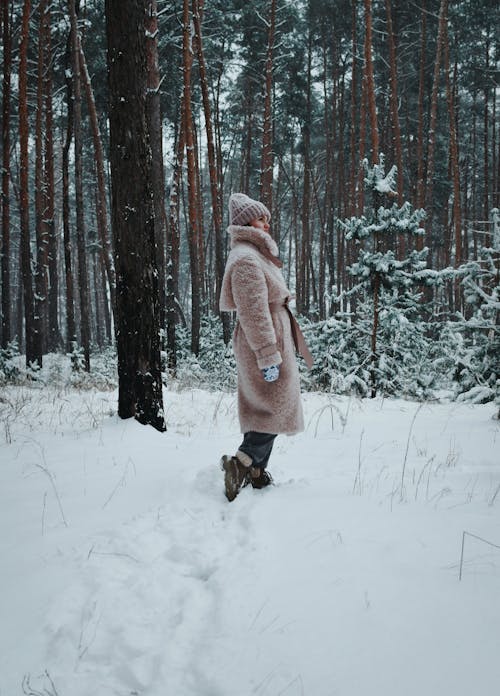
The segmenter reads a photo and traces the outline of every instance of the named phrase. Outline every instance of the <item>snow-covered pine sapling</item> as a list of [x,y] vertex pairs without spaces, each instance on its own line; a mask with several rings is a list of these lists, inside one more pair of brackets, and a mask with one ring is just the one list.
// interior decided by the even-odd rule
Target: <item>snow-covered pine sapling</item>
[[377,353],[377,335],[380,315],[385,305],[385,296],[394,298],[401,304],[416,304],[418,296],[411,290],[423,282],[422,272],[426,266],[427,249],[420,250],[412,249],[405,258],[399,258],[396,251],[398,239],[409,235],[414,237],[424,234],[420,224],[425,217],[425,212],[421,209],[413,210],[409,203],[387,205],[389,197],[396,196],[395,179],[397,171],[394,165],[386,175],[383,154],[378,163],[370,167],[365,159],[364,164],[366,172],[365,183],[371,194],[371,206],[366,208],[365,214],[339,222],[344,231],[346,239],[355,241],[359,248],[358,260],[348,270],[358,283],[353,290],[365,291],[371,296],[372,304],[371,347],[370,353],[371,373],[371,397],[376,396],[379,381],[378,372],[380,365],[380,357]]
[[20,371],[16,363],[16,359],[19,355],[19,349],[17,340],[9,342],[5,348],[0,348],[0,384],[15,383],[18,379],[20,375]]
[[491,246],[481,246],[478,259],[464,264],[456,271],[461,278],[466,302],[472,309],[472,316],[466,319],[463,315],[459,315],[458,327],[465,339],[465,354],[455,370],[455,375],[459,400],[466,400],[476,403],[494,402],[497,408],[497,418],[500,418],[500,210],[492,209],[493,234],[491,236]]

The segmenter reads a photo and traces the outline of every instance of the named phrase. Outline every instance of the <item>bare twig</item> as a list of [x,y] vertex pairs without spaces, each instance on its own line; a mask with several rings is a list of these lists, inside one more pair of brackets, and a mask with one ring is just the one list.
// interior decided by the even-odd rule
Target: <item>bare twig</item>
[[403,465],[401,477],[400,492],[400,502],[402,502],[404,498],[404,481],[407,459],[409,448],[410,441],[413,428],[416,418],[419,412],[422,407],[422,402],[418,407],[413,417],[408,435]]
[[49,470],[45,464],[45,458],[44,454],[42,449],[42,457],[44,464],[42,464],[35,462],[34,465],[35,466],[45,473],[45,475],[49,478],[55,497],[57,501],[61,516],[63,522],[66,527],[68,527],[61,501],[55,482],[54,476]]
[[490,508],[494,503],[500,490],[500,483],[499,483],[490,501],[489,500],[489,504]]
[[42,517],[42,525],[41,523],[42,531],[42,536],[44,536],[45,521],[46,501],[47,495],[47,491],[45,491],[44,494],[43,502]]
[[58,693],[53,681],[48,671],[45,669],[44,676],[49,682],[49,688],[43,688],[43,692],[33,688],[30,680],[31,678],[29,674],[25,675],[22,680],[22,687],[23,693],[27,696],[58,696]]
[[128,470],[128,460],[127,462],[123,474],[115,486],[106,500],[102,506],[102,510],[107,506],[112,499],[119,488],[125,486],[127,478]]
[[415,500],[417,500],[418,494],[418,490],[425,471],[428,466],[431,466],[435,458],[434,454],[432,457],[428,459],[428,460],[422,469],[417,481],[415,491]]
[[495,544],[477,535],[470,533],[466,531],[463,531],[461,548],[461,552],[459,574],[459,582],[462,578],[462,574],[464,555],[465,539],[466,535],[489,545],[495,548],[500,549],[500,545]]
[[358,485],[359,494],[361,495],[361,487],[360,474],[362,462],[361,452],[362,448],[362,441],[364,433],[364,429],[362,429],[360,437],[359,447],[358,454],[358,467],[354,482],[353,487],[352,493],[354,494],[356,489],[356,482]]

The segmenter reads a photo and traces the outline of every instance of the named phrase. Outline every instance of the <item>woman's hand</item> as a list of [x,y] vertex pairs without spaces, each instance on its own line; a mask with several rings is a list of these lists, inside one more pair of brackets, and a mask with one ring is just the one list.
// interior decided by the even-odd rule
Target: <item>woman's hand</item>
[[280,369],[278,365],[273,365],[262,369],[262,373],[265,381],[268,382],[272,382],[276,381],[279,377]]

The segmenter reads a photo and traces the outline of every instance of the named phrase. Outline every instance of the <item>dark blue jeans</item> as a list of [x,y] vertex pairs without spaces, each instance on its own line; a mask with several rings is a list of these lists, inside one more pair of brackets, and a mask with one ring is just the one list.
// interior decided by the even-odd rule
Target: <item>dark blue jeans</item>
[[253,466],[265,469],[267,465],[273,446],[277,434],[272,434],[251,431],[244,433],[244,438],[239,450],[251,457]]

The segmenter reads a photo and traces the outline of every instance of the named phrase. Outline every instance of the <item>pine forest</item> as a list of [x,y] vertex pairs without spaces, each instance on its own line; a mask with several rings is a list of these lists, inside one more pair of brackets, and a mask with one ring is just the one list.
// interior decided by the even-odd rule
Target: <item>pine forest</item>
[[47,355],[61,354],[77,379],[120,379],[119,413],[164,430],[161,386],[173,379],[216,388],[235,388],[235,366],[230,343],[235,316],[218,310],[227,249],[228,197],[242,191],[261,201],[271,210],[271,234],[278,245],[286,282],[295,295],[295,311],[316,363],[310,372],[301,366],[304,388],[367,397],[379,394],[422,400],[445,394],[477,403],[494,402],[500,407],[500,251],[499,6],[495,0],[250,0],[1,0],[2,134],[0,383],[41,379]]

